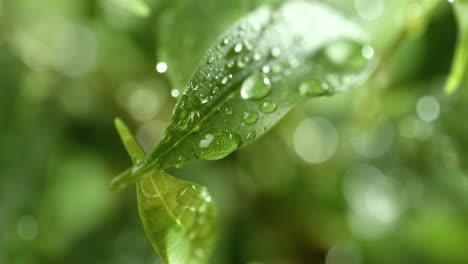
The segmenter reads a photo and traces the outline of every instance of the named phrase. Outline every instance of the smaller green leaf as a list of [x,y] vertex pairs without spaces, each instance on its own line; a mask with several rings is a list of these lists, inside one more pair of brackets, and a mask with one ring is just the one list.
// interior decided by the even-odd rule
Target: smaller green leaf
[[134,166],[132,168],[128,169],[113,179],[110,186],[112,190],[116,190],[123,189],[126,185],[123,183],[130,182],[134,182],[137,177],[131,171],[144,167],[144,170],[137,175],[144,175],[152,173],[157,169],[157,164],[154,162],[151,164],[146,163],[146,155],[131,133],[126,125],[119,118],[115,118],[115,125],[121,139],[132,161]]
[[132,14],[142,17],[147,17],[150,15],[151,11],[150,7],[145,2],[144,0],[110,0],[114,3],[123,9]]
[[130,155],[131,159],[134,164],[140,164],[144,160],[146,155],[131,133],[130,132],[128,128],[121,119],[117,118],[115,120],[115,125],[121,139],[126,149],[128,154]]
[[211,197],[205,187],[200,186],[174,177],[162,171],[158,171],[149,177],[146,177],[138,183],[137,194],[139,212],[146,233],[153,246],[159,254],[165,263],[175,264],[206,263],[216,234],[216,217],[215,208]]
[[453,4],[457,19],[459,29],[457,45],[451,71],[445,86],[445,91],[449,94],[456,92],[460,85],[466,73],[468,66],[468,1],[464,0],[456,0]]
[[[215,237],[216,219],[216,211],[210,195],[205,187],[179,179],[160,170],[155,167],[151,170],[149,175],[144,176],[137,184],[137,200],[141,219],[148,238],[165,263],[172,264],[191,264],[206,263]],[[115,119],[115,125],[125,147],[135,166],[142,165],[146,155],[127,127],[120,119]]]

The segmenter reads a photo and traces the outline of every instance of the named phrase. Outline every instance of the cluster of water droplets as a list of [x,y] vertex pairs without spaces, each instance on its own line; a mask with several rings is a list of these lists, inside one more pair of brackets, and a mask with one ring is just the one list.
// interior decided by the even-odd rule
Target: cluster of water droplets
[[[176,182],[170,182],[172,176],[163,173],[156,175],[159,177],[147,177],[140,182],[140,189],[146,200],[143,201],[144,209],[152,210],[153,208],[163,206],[170,211],[168,214],[175,218],[177,226],[176,230],[179,232],[184,232],[184,236],[188,238],[191,244],[191,259],[205,259],[209,253],[205,249],[210,248],[203,244],[210,242],[209,236],[212,236],[215,228],[215,212],[211,197],[207,191],[206,188],[173,178]],[[179,185],[178,189],[174,190],[174,185]]]
[[180,209],[179,215],[180,225],[184,227],[188,239],[191,241],[194,248],[192,252],[194,258],[200,258],[202,259],[207,257],[206,247],[203,243],[209,236],[213,235],[215,224],[215,220],[214,209],[211,197],[205,188],[197,185],[188,185],[180,189],[175,199]]
[[[269,116],[270,121],[281,114],[274,115],[282,105],[281,96],[296,99],[284,99],[299,102],[302,98],[306,98],[330,95],[357,85],[361,80],[359,74],[373,56],[374,51],[371,46],[361,44],[351,39],[335,37],[343,33],[326,33],[322,42],[305,35],[311,30],[302,28],[303,23],[288,17],[280,17],[287,13],[286,7],[279,16],[278,21],[266,19],[260,23],[255,22],[256,19],[244,21],[231,30],[208,52],[188,86],[183,98],[179,104],[174,124],[180,135],[195,130],[194,153],[195,158],[212,160],[223,158],[243,144],[257,138],[259,120]],[[229,125],[231,120],[239,120],[239,126],[208,131],[200,129],[200,121],[213,112],[213,105],[224,117],[223,122]],[[230,103],[231,97],[235,101],[240,99],[245,101],[243,110],[236,110],[238,103]],[[304,3],[293,8],[307,7]],[[240,87],[238,95],[232,92]],[[269,125],[264,125],[263,131],[267,130]]]

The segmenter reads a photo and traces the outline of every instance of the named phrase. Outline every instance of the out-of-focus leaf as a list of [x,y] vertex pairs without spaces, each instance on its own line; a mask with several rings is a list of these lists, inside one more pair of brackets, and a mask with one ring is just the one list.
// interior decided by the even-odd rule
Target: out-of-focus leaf
[[[148,238],[165,263],[174,264],[206,263],[210,253],[215,236],[216,219],[215,208],[210,195],[204,187],[179,179],[159,170],[155,170],[137,183],[137,193],[138,207],[143,225]],[[135,165],[144,160],[145,154],[122,121],[116,119],[116,125],[117,129],[126,148]]]
[[455,0],[453,4],[455,12],[457,19],[459,29],[457,45],[455,51],[455,55],[450,73],[445,87],[445,91],[450,94],[455,92],[459,87],[461,82],[466,74],[468,62],[468,1],[464,0]]
[[41,205],[41,213],[39,221],[41,225],[39,237],[41,250],[47,255],[55,256],[60,255],[85,234],[90,232],[105,219],[110,216],[111,211],[115,201],[114,195],[108,191],[106,192],[106,170],[102,165],[99,160],[84,156],[66,161],[58,169],[58,174],[53,180],[46,192],[45,197]]
[[138,16],[145,17],[149,16],[151,12],[151,10],[147,3],[143,0],[110,0],[120,7],[128,12]]
[[372,69],[370,61],[372,47],[364,45],[367,35],[359,26],[345,18],[325,4],[317,2],[293,1],[276,8],[265,6],[259,8],[227,30],[208,51],[198,67],[176,107],[162,141],[148,157],[145,164],[125,171],[113,181],[113,188],[123,188],[127,184],[157,167],[164,168],[181,165],[188,161],[200,159],[211,160],[223,158],[238,148],[252,143],[265,133],[297,104],[310,98],[338,93],[360,84],[367,78]]

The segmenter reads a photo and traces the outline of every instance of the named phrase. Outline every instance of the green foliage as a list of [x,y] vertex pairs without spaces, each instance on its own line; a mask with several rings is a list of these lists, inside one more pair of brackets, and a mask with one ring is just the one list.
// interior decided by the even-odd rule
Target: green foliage
[[[308,0],[304,3],[297,0],[0,0],[0,149],[0,263],[100,264],[247,263],[309,263],[362,264],[465,263],[468,258],[468,132],[468,124],[463,121],[468,110],[467,82],[463,39],[466,14],[465,2],[438,0]],[[133,181],[137,186],[114,194],[107,186],[111,178],[130,165],[110,121],[115,115],[124,118],[135,136],[118,120],[116,125],[134,165],[113,186],[123,188]],[[252,27],[254,21],[264,26],[258,31],[246,30],[240,37],[242,20]],[[197,110],[201,118],[181,131],[182,125]],[[306,41],[317,41],[316,49],[290,38],[303,35]],[[254,53],[262,53],[259,60],[244,64],[240,57],[257,57]],[[459,88],[455,94],[443,93],[443,86]],[[299,5],[303,6],[285,14],[279,10]],[[339,39],[327,39],[328,33],[343,34]],[[206,75],[219,68],[218,80]],[[204,95],[213,88],[218,85],[220,93]],[[361,88],[335,94],[358,84]],[[227,36],[229,43],[217,49]],[[279,33],[267,37],[268,29]],[[302,28],[294,21],[305,21]],[[196,90],[192,84],[204,85]]]
[[[210,255],[210,248],[214,241],[214,230],[216,225],[215,212],[211,197],[205,188],[189,182],[178,179],[160,170],[155,170],[137,183],[137,196],[138,206],[142,222],[149,239],[163,260],[167,263],[205,263]],[[144,160],[145,154],[122,121],[116,119],[116,127],[123,142],[133,162],[137,167]]]
[[455,0],[453,4],[459,28],[458,32],[458,36],[457,45],[450,74],[445,87],[446,92],[450,94],[455,92],[459,87],[465,75],[468,70],[468,15],[468,1],[464,0]]
[[[356,24],[345,19],[331,8],[319,3],[293,2],[284,5],[274,10],[270,7],[261,7],[226,31],[212,46],[200,63],[176,107],[162,140],[145,161],[147,165],[131,168],[112,181],[115,188],[120,188],[156,167],[163,168],[181,166],[187,162],[198,159],[212,160],[223,158],[236,149],[252,143],[268,131],[295,105],[310,98],[338,93],[360,84],[366,79],[371,70],[369,59],[364,57],[362,50],[366,48],[361,43],[365,41],[366,35]],[[321,25],[330,25],[326,29]]]
[[[201,61],[177,105],[164,135],[157,147],[146,157],[120,121],[115,122],[135,166],[117,177],[112,183],[113,188],[122,188],[133,181],[138,180],[138,203],[143,224],[152,244],[167,263],[203,263],[209,255],[213,216],[211,199],[204,188],[175,178],[160,170],[171,167],[179,167],[187,162],[199,159],[214,160],[224,158],[232,152],[255,141],[268,131],[295,105],[310,98],[343,92],[362,83],[371,73],[370,60],[363,55],[364,43],[366,35],[361,28],[324,4],[297,1],[275,8],[263,6],[239,21],[218,38]],[[184,197],[184,204],[179,204],[175,198]],[[329,25],[326,29],[321,25]]]

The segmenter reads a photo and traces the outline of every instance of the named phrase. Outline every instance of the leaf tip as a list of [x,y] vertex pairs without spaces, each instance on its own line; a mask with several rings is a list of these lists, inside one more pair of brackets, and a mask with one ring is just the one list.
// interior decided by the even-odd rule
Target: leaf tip
[[444,90],[446,94],[451,95],[457,92],[462,84],[463,80],[463,74],[457,74],[451,73],[447,79],[444,88]]

